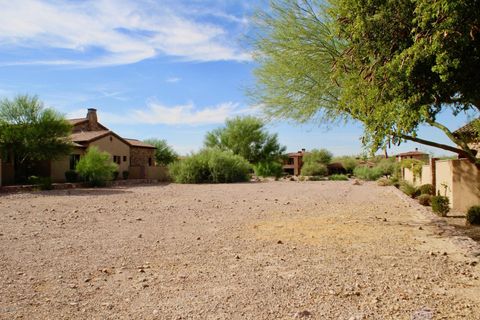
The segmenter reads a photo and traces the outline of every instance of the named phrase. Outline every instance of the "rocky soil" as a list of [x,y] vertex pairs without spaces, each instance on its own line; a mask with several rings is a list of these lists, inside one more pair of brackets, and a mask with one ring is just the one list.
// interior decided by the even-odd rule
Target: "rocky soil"
[[266,182],[228,185],[164,185],[123,188],[41,192],[0,196],[0,319],[351,319],[480,319],[480,251],[469,241],[447,230],[427,212],[405,198],[392,187],[380,187],[369,183],[354,185],[350,182]]

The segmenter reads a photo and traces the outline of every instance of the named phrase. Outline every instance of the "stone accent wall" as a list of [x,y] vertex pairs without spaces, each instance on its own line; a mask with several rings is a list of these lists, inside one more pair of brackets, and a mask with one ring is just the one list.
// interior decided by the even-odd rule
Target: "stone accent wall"
[[151,158],[152,163],[152,167],[155,163],[154,154],[155,149],[138,147],[133,147],[133,145],[130,149],[130,166],[148,166],[149,162],[149,158]]

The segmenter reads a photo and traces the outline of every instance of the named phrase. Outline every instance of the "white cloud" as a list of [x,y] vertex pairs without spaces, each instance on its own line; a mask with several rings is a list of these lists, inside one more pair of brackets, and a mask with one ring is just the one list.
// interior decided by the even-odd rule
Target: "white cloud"
[[181,124],[194,125],[217,124],[222,123],[229,117],[233,116],[242,112],[238,103],[228,102],[222,103],[218,105],[201,109],[196,108],[192,102],[184,105],[170,106],[166,106],[157,102],[150,102],[148,105],[147,110],[135,110],[133,118],[138,122],[149,124],[156,124],[179,125]]
[[[161,55],[167,55],[190,61],[212,61],[225,60],[246,61],[251,59],[250,54],[240,49],[236,44],[234,37],[222,26],[211,23],[196,21],[194,16],[188,16],[168,8],[168,4],[161,4],[146,0],[141,1],[127,0],[95,0],[76,2],[40,0],[24,0],[22,1],[1,1],[0,20],[0,47],[31,49],[64,49],[62,56],[55,58],[39,58],[29,61],[15,61],[5,62],[1,64],[43,64],[93,66],[116,65],[133,63]],[[65,51],[69,53],[67,59]]]
[[170,77],[165,80],[168,83],[177,83],[182,80],[180,79],[182,78],[177,77]]
[[[238,115],[255,114],[255,109],[250,107],[243,107],[238,103],[230,102],[226,102],[216,105],[203,108],[197,108],[193,102],[182,105],[168,106],[156,101],[150,101],[144,109],[134,109],[121,112],[122,116],[116,113],[107,112],[100,109],[97,110],[99,121],[105,124],[127,124],[134,125],[145,124],[156,125],[160,124],[165,125],[191,125],[189,126],[216,124],[222,124],[227,119]],[[79,109],[68,112],[66,118],[85,118],[87,110],[86,109]]]

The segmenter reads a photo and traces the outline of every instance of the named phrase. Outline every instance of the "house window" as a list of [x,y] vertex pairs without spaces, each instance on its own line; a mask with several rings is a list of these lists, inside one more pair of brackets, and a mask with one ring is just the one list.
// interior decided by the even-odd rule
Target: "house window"
[[112,143],[113,139],[111,135],[109,138]]
[[148,165],[151,166],[152,166],[152,158],[148,158]]
[[121,156],[114,155],[113,158],[113,162],[117,164],[121,164]]
[[76,166],[78,163],[80,159],[80,155],[78,154],[71,154],[70,157],[70,162],[69,160],[70,165],[69,166],[70,170],[75,170]]

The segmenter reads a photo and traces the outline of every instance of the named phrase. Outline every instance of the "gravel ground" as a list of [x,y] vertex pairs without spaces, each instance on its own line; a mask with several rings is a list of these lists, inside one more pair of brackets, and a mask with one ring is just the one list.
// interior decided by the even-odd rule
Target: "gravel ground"
[[480,280],[479,251],[471,243],[444,230],[429,213],[403,197],[393,187],[379,187],[373,184],[354,185],[350,182],[266,182],[228,185],[162,185],[125,188],[58,191],[0,196],[0,319],[310,319],[480,319]]

